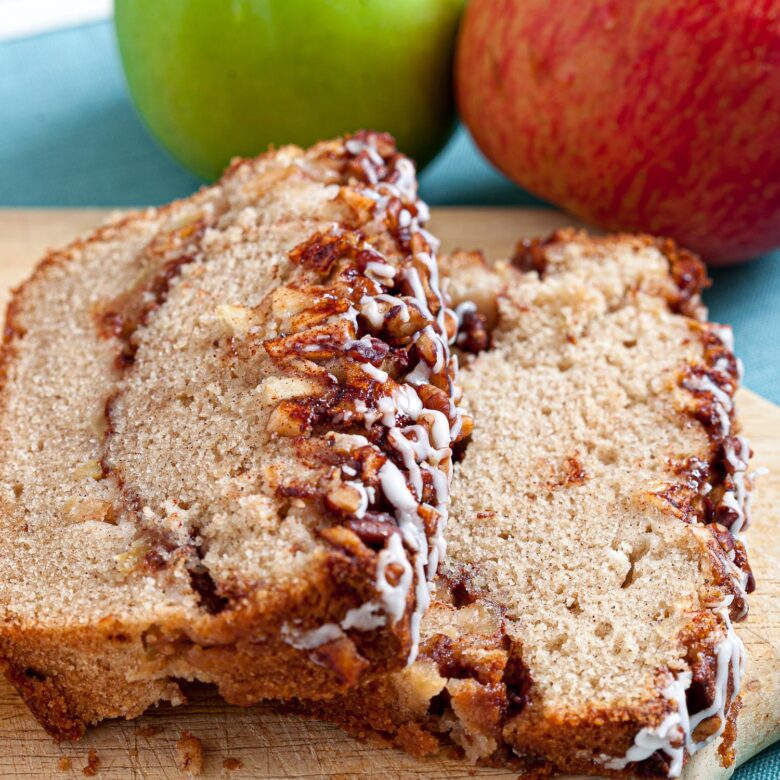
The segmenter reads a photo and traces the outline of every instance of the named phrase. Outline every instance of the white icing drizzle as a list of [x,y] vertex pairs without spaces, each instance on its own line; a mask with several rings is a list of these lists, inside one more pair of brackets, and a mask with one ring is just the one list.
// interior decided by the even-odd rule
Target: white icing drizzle
[[[731,396],[714,382],[710,376],[705,374],[686,377],[683,386],[692,391],[705,393],[711,396],[712,402],[719,419],[721,428],[721,436],[725,437],[729,435],[731,428],[730,414],[733,410],[733,400]],[[711,325],[710,332],[719,339],[725,348],[733,353],[733,334],[729,326]],[[728,370],[727,361],[722,357],[714,364],[713,369],[723,372]],[[718,365],[719,361],[724,361],[720,369]]]
[[711,325],[711,331],[732,354],[734,350],[734,342],[733,329],[727,325]]
[[704,605],[714,610],[721,609],[725,607],[729,607],[733,602],[734,598],[734,594],[726,594],[720,599],[714,602],[708,602]]
[[400,158],[396,163],[395,168],[399,176],[393,186],[398,190],[405,199],[413,202],[417,200],[416,193],[415,168],[411,161],[405,158]]
[[392,396],[392,400],[398,412],[415,420],[423,410],[423,404],[416,391],[411,385],[403,385],[396,390]]
[[360,502],[358,507],[353,514],[359,519],[363,517],[369,505],[370,499],[368,492],[368,488],[361,482],[356,480],[346,482],[346,484],[357,490],[360,496]]
[[718,415],[721,427],[721,435],[725,437],[730,433],[730,424],[729,413],[733,407],[731,396],[721,388],[707,375],[690,377],[686,382],[688,389],[706,393],[712,396],[715,410]]
[[[729,529],[735,539],[745,544],[744,531],[750,523],[751,477],[747,472],[750,448],[749,442],[742,436],[731,436],[731,414],[734,408],[733,398],[706,374],[687,377],[683,384],[687,389],[708,394],[719,420],[724,458],[729,467],[725,482],[725,490],[715,510],[725,508],[735,515]],[[734,554],[732,550],[729,557],[732,562],[730,575],[742,598],[743,608],[737,619],[743,618],[747,613],[747,602],[745,590],[749,574],[733,565]],[[728,326],[710,325],[710,333],[720,340],[724,347],[733,355],[734,342],[732,329]],[[724,373],[728,373],[730,360],[722,355],[716,361],[712,369]],[[705,495],[711,491],[710,485],[700,491]],[[737,359],[737,369],[740,373],[740,364]]]
[[[444,530],[446,524],[449,477],[436,467],[448,456],[450,443],[459,434],[461,423],[459,411],[454,425],[440,412],[424,408],[414,386],[430,381],[431,374],[439,372],[447,366],[450,358],[446,335],[444,301],[439,286],[438,264],[429,252],[419,252],[414,259],[424,264],[429,273],[429,287],[438,298],[439,310],[435,319],[432,315],[419,272],[412,264],[403,268],[400,274],[412,290],[412,302],[425,318],[436,321],[437,329],[430,324],[414,335],[415,341],[425,334],[435,346],[436,358],[432,367],[422,360],[404,377],[403,382],[391,395],[379,399],[377,404],[382,424],[389,428],[388,441],[400,454],[414,494],[410,492],[404,476],[394,464],[387,462],[380,471],[383,491],[392,505],[405,542],[414,552],[414,565],[417,577],[416,603],[410,622],[412,645],[408,663],[412,663],[418,651],[420,621],[431,600],[426,580],[432,580],[445,549]],[[380,327],[388,310],[399,305],[402,322],[409,319],[408,302],[383,292],[377,296],[361,298],[361,312],[374,327]],[[417,511],[417,502],[422,496],[423,485],[422,470],[432,473],[439,522],[429,543]],[[415,201],[414,169],[409,161],[402,159],[395,165],[400,175],[394,184],[381,183],[376,189],[392,195],[400,195]],[[397,413],[415,421],[428,422],[431,427],[430,437],[423,425],[408,426],[402,430],[395,425]],[[399,225],[420,231],[419,224],[406,208],[399,214]],[[419,218],[427,217],[427,209],[421,210],[421,201],[415,200]],[[377,194],[378,204],[382,205],[382,195]],[[384,312],[379,303],[387,304]]]
[[685,690],[690,686],[692,677],[690,672],[683,672],[661,692],[664,698],[676,705],[676,711],[669,713],[657,727],[643,727],[635,737],[634,743],[623,757],[617,758],[602,757],[605,767],[614,770],[621,770],[631,763],[647,759],[655,752],[659,750],[667,754],[670,760],[669,777],[678,777],[683,765],[686,736],[689,729],[689,722],[685,694]]
[[382,283],[387,283],[387,280],[393,280],[397,272],[395,267],[385,262],[371,261],[366,264],[366,275],[378,277],[382,280]]
[[[400,307],[401,322],[408,322],[410,318],[408,303],[401,298],[384,293],[373,296],[362,296],[360,303],[361,308],[360,312],[368,321],[373,328],[379,328],[383,325],[385,316],[388,311],[396,306]],[[380,306],[379,303],[386,304],[385,306]]]
[[[393,533],[378,557],[376,587],[381,596],[385,611],[393,624],[402,618],[406,610],[407,595],[413,578],[413,571],[406,554],[400,534]],[[402,572],[396,584],[392,585],[387,579],[387,568],[392,565],[396,568],[400,567]]]
[[[374,330],[380,333],[391,313],[402,322],[409,322],[414,312],[430,322],[412,336],[413,343],[424,336],[430,365],[421,357],[410,372],[392,383],[392,389],[375,398],[373,409],[360,400],[354,401],[354,412],[342,411],[339,418],[344,422],[359,414],[368,431],[378,422],[387,428],[387,444],[398,453],[403,470],[391,460],[386,460],[378,472],[382,492],[393,509],[399,532],[391,533],[377,558],[376,587],[379,598],[350,611],[339,624],[333,623],[302,633],[288,629],[285,635],[297,648],[310,649],[344,635],[347,629],[367,630],[400,620],[406,615],[410,589],[414,582],[414,605],[410,619],[411,647],[408,663],[414,662],[418,652],[420,621],[430,602],[429,584],[445,551],[444,530],[447,519],[450,445],[462,429],[462,417],[451,396],[453,424],[443,412],[425,407],[415,387],[458,369],[449,353],[444,298],[440,290],[438,266],[434,254],[439,243],[420,226],[430,216],[426,205],[417,198],[414,165],[406,158],[395,156],[389,161],[383,160],[371,135],[347,140],[346,150],[357,157],[370,187],[361,191],[375,201],[374,219],[382,219],[392,198],[402,200],[396,219],[405,236],[419,233],[433,250],[418,252],[397,267],[389,262],[368,242],[362,246],[376,257],[365,265],[365,274],[379,289],[376,295],[364,294],[345,316],[358,331],[358,314]],[[376,500],[375,488],[361,484],[353,467],[341,465],[342,475],[353,478],[345,483],[360,492],[360,503],[353,516],[362,518]],[[367,437],[341,434],[333,439],[340,452],[369,445]],[[381,386],[389,382],[389,374],[382,368],[367,362],[359,364],[363,372]],[[420,512],[437,512],[437,523],[429,539]],[[433,507],[422,503],[426,483],[433,487]],[[403,281],[411,294],[394,295],[388,290]],[[361,340],[371,346],[371,335],[344,343],[345,351]],[[315,344],[308,348],[313,352],[320,348]],[[427,298],[432,293],[438,306]],[[392,566],[392,584],[387,577]]]
[[[384,410],[383,423],[390,428],[388,439],[391,445],[399,451],[410,474],[410,480],[415,490],[422,489],[422,470],[429,472],[432,478],[436,500],[435,508],[440,518],[431,540],[430,549],[419,544],[415,562],[417,568],[427,553],[427,566],[428,580],[432,579],[446,550],[444,531],[448,514],[449,476],[436,467],[449,456],[451,436],[449,422],[441,412],[424,408],[422,402],[414,388],[408,385],[403,385],[395,390],[392,396],[381,399],[380,406]],[[430,430],[424,426],[417,424],[400,429],[394,426],[395,413],[399,413],[413,420],[431,420]],[[407,464],[412,452],[420,462],[419,471],[410,469]],[[395,508],[399,526],[407,519],[391,497],[387,496]],[[416,648],[420,616],[415,620],[413,615],[413,636]],[[396,472],[402,477],[395,464],[389,463]]]
[[378,305],[375,297],[363,296],[360,302],[361,310],[361,314],[368,320],[372,327],[377,328],[381,327],[384,321],[384,313]]
[[[419,306],[422,313],[427,319],[433,319],[433,315],[430,311],[419,274],[416,268],[410,266],[403,269],[402,274],[404,278],[410,285],[412,289],[414,298]],[[433,287],[433,280],[431,280],[431,287]]]
[[377,151],[375,145],[366,140],[355,138],[350,138],[345,143],[346,150],[352,155],[357,156],[364,152],[366,152],[371,162],[380,167],[384,165],[384,161]]
[[307,631],[301,631],[289,623],[284,623],[281,628],[281,635],[286,643],[299,650],[311,650],[338,639],[345,637],[345,630],[354,629],[361,631],[370,631],[384,625],[386,620],[382,604],[372,601],[348,611],[339,624],[329,623]]
[[395,509],[396,518],[404,541],[410,549],[414,551],[414,562],[416,578],[416,604],[410,620],[410,632],[412,636],[413,644],[407,663],[412,664],[417,657],[419,642],[419,629],[422,616],[430,605],[430,597],[425,568],[428,561],[428,540],[421,520],[417,512],[417,502],[408,489],[404,476],[395,464],[386,460],[379,472],[383,492]]
[[[748,464],[750,449],[749,441],[743,435],[724,439],[723,445],[724,460],[728,463],[731,472],[726,479],[726,488],[719,502],[718,509],[724,507],[736,516],[730,525],[729,529],[734,538],[745,545],[744,532],[750,521],[750,504],[752,496],[752,475],[748,475]],[[729,556],[730,569],[729,573],[734,584],[741,597],[742,608],[734,618],[741,621],[748,613],[747,591],[748,573],[733,564],[734,552],[732,549]]]
[[444,414],[436,410],[426,409],[415,419],[427,420],[431,420],[431,432],[433,439],[433,447],[440,449],[448,447],[450,442],[450,427],[449,422]]
[[361,447],[371,444],[365,436],[358,434],[337,433],[334,438],[339,447],[355,449]]
[[[732,681],[732,700],[738,695],[744,673],[746,659],[744,645],[734,631],[732,623],[725,608],[717,610],[723,619],[726,627],[726,635],[716,648],[717,665],[715,683],[715,693],[712,704],[700,712],[690,715],[690,727],[686,733],[686,746],[691,754],[711,743],[721,735],[726,726],[727,706],[731,701],[727,700],[729,677]],[[698,742],[693,741],[693,734],[700,724],[713,716],[719,717],[719,728],[705,739]]]
[[729,573],[733,584],[740,596],[742,607],[735,617],[737,621],[744,619],[748,613],[748,604],[746,588],[748,581],[748,574],[733,563],[734,555],[733,549],[729,555]]
[[462,325],[464,316],[465,314],[477,311],[477,307],[475,303],[467,300],[468,301],[463,301],[456,306],[454,310],[457,319],[458,327]]
[[281,634],[286,643],[300,650],[307,650],[316,648],[322,645],[336,640],[344,636],[344,634],[340,626],[334,623],[325,624],[315,629],[303,632],[298,631],[287,623],[283,623],[281,630]]
[[403,299],[387,294],[378,294],[374,300],[390,304],[390,308],[397,306],[400,306],[400,316],[402,322],[408,322],[410,318],[408,304]]
[[[416,203],[417,212],[418,212],[417,218],[420,224],[424,224],[428,222],[430,218],[430,211],[426,202],[418,199]],[[419,228],[420,232],[434,251],[438,251],[440,244],[439,240],[434,237],[423,228]]]
[[357,325],[357,317],[358,313],[354,306],[350,305],[348,310],[341,316],[352,324],[356,329]]
[[437,449],[431,446],[428,431],[424,426],[418,425],[410,425],[402,429],[407,444],[414,450],[417,457],[420,461],[426,461],[436,466],[450,454],[449,447],[445,448]]
[[431,367],[427,365],[424,361],[420,361],[411,373],[407,374],[406,378],[410,383],[415,385],[424,384],[430,380],[431,372]]
[[[425,239],[433,251],[438,251],[441,242],[424,228],[420,228],[419,232]],[[429,211],[426,204],[419,200],[419,204],[425,208],[421,209],[418,205],[418,211],[420,214],[424,213],[429,215]],[[425,222],[429,217],[430,216],[425,216]],[[423,219],[422,215],[419,219]]]
[[479,311],[475,303],[467,300],[460,303],[456,306],[454,310],[457,322],[457,326],[455,334],[451,342],[458,344],[463,344],[467,338],[467,334],[462,329],[465,315]]
[[[715,741],[724,731],[727,721],[727,708],[739,693],[745,665],[745,651],[743,643],[735,633],[728,612],[728,603],[713,610],[722,618],[727,633],[715,648],[716,666],[713,701],[710,706],[694,714],[689,713],[685,694],[692,681],[691,671],[682,672],[662,691],[662,695],[675,706],[675,710],[667,715],[658,726],[642,728],[637,734],[632,745],[623,757],[601,756],[605,768],[616,770],[624,769],[628,764],[648,759],[655,751],[661,751],[668,756],[670,763],[668,775],[671,779],[680,776],[686,752],[691,755]],[[705,739],[695,741],[693,735],[699,725],[715,715],[719,718],[719,727]],[[728,699],[728,688],[730,678],[732,682],[732,698]]]
[[376,367],[370,363],[362,363],[361,368],[363,371],[376,381],[380,383],[385,383],[389,377],[388,373]]
[[388,437],[389,442],[401,455],[411,483],[418,501],[422,498],[423,484],[421,468],[418,462],[418,457],[422,460],[421,453],[407,437],[403,431],[397,427],[392,427],[389,432]]
[[[431,474],[437,503],[435,508],[440,514],[446,517],[449,492],[449,476],[439,469],[432,468],[425,466],[426,470]],[[438,565],[445,556],[446,552],[446,538],[442,530],[440,533],[437,528],[437,531],[432,538],[432,542],[428,564],[429,570],[434,572],[438,569]]]
[[341,628],[346,630],[352,628],[363,631],[372,630],[385,624],[386,620],[382,604],[372,601],[364,604],[357,608],[349,610],[340,624]]
[[733,488],[726,491],[721,500],[722,504],[733,511],[738,516],[729,529],[736,539],[741,539],[741,533],[747,526],[749,519],[749,496],[750,492],[745,482],[748,466],[749,443],[743,435],[724,440],[724,457],[734,472],[730,475]]

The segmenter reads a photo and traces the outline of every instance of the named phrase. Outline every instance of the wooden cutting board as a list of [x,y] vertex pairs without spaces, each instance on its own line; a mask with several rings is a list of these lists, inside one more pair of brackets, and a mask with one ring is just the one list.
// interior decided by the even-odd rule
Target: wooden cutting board
[[[482,778],[517,778],[517,772],[473,768],[458,762],[439,760],[415,760],[399,752],[358,742],[329,725],[277,714],[267,705],[244,709],[228,706],[203,687],[190,690],[191,704],[181,708],[161,707],[133,722],[107,722],[94,729],[77,745],[54,745],[8,685],[0,681],[0,778],[81,777],[91,747],[96,753],[99,778],[181,778],[174,762],[175,744],[185,728],[200,738],[205,749],[204,777],[303,778]],[[750,619],[736,628],[748,648],[750,661],[744,687],[744,707],[739,723],[739,762],[744,761],[780,736],[780,408],[745,389],[737,399],[745,429],[756,451],[754,466],[770,469],[759,481],[749,536],[751,561],[759,587],[750,599]],[[0,211],[0,305],[4,306],[8,289],[23,280],[46,247],[61,245],[98,223],[107,213],[99,210]],[[571,221],[556,212],[530,209],[470,209],[434,209],[433,230],[443,239],[443,249],[481,247],[489,257],[506,256],[520,237],[542,235]],[[687,780],[716,780],[731,774],[720,769],[711,750],[700,752],[685,771]]]

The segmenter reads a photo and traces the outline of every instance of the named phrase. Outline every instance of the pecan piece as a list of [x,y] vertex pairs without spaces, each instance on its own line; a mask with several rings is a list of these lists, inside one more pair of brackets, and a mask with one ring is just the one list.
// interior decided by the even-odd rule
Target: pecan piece
[[370,547],[383,547],[386,541],[392,534],[397,532],[397,523],[394,517],[388,513],[368,511],[362,518],[350,520],[349,527],[361,540],[365,544]]

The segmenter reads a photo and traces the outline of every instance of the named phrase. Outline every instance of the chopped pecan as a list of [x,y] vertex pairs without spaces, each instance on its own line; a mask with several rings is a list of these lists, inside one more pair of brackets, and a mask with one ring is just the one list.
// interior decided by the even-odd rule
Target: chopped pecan
[[363,543],[370,547],[382,547],[390,536],[398,531],[397,520],[391,515],[384,512],[376,512],[368,511],[362,518],[350,520],[349,528],[360,538]]
[[540,277],[544,277],[547,268],[546,247],[549,241],[537,239],[530,240],[526,239],[521,241],[516,245],[515,250],[510,262],[515,267],[524,272],[536,271]]
[[476,354],[489,348],[490,346],[490,334],[487,324],[487,317],[479,311],[466,311],[463,315],[457,340],[457,344],[460,349],[470,353]]
[[328,490],[325,496],[325,502],[329,509],[339,514],[346,514],[353,515],[357,513],[366,500],[364,492],[354,485],[340,481],[336,481]]
[[418,304],[413,299],[404,299],[404,305],[395,305],[390,307],[385,316],[383,324],[383,330],[388,336],[392,342],[397,344],[408,343],[412,336],[420,331],[429,323],[420,310]]
[[387,356],[390,349],[386,343],[376,338],[367,336],[359,340],[350,342],[346,348],[344,353],[361,363],[370,363],[376,365],[380,365]]
[[456,418],[456,413],[449,396],[445,391],[432,385],[421,385],[417,390],[419,396],[423,404],[426,408],[438,411],[445,415],[452,424]]
[[304,405],[293,400],[284,400],[273,410],[268,420],[267,429],[270,433],[285,437],[293,437],[302,435],[309,429],[310,417],[309,409]]
[[263,344],[268,354],[273,358],[282,358],[292,355],[297,355],[312,360],[322,360],[336,357],[343,354],[345,343],[355,338],[354,327],[351,322],[342,319],[329,324],[311,328],[301,333],[265,340]]
[[312,657],[321,665],[331,670],[340,684],[351,687],[357,683],[364,670],[368,668],[369,663],[358,651],[353,641],[345,636],[334,641],[321,646],[312,652]]

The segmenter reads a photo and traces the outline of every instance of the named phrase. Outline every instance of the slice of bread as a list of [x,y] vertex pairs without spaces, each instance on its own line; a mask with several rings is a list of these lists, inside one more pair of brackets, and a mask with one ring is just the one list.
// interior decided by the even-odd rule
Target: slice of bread
[[452,443],[470,430],[456,406],[455,367],[447,345],[457,325],[438,288],[435,239],[422,228],[428,209],[417,199],[414,167],[385,135],[364,132],[303,151],[291,146],[233,165],[219,183],[171,206],[123,216],[44,260],[10,303],[3,347],[0,399],[0,655],[7,675],[49,732],[59,738],[79,736],[87,724],[112,716],[133,717],[160,700],[181,701],[177,678],[213,682],[228,701],[243,705],[271,696],[326,697],[379,672],[401,667],[416,653],[420,619],[429,601],[428,585],[443,550]]
[[303,704],[304,711],[337,721],[358,735],[374,731],[416,755],[454,748],[473,761],[532,769],[616,776],[678,776],[689,754],[719,739],[723,763],[730,764],[745,654],[731,624],[747,615],[746,594],[753,586],[741,536],[748,522],[750,479],[746,473],[750,445],[739,435],[732,402],[741,371],[732,351],[730,329],[706,322],[698,291],[707,280],[699,260],[667,242],[628,236],[597,238],[563,231],[548,240],[521,244],[513,261],[490,268],[476,254],[454,254],[447,266],[448,285],[463,327],[457,342],[466,349],[484,348],[486,326],[492,327],[489,348],[464,361],[460,376],[466,406],[475,418],[475,430],[455,469],[446,558],[439,571],[435,601],[423,621],[420,656],[409,668],[359,688],[338,703]]

